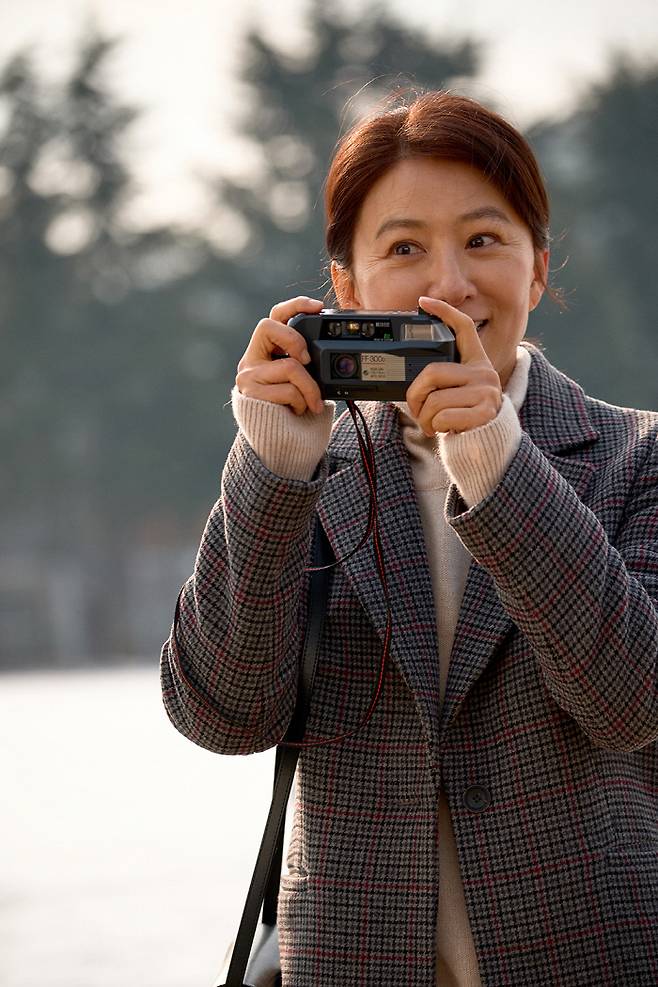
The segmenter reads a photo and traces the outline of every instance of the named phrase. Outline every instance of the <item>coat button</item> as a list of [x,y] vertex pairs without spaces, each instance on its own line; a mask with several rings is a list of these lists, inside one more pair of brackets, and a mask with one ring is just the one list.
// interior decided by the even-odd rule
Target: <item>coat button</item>
[[490,791],[485,787],[481,785],[472,785],[464,792],[464,804],[470,811],[477,812],[481,812],[488,808],[492,801],[492,797]]

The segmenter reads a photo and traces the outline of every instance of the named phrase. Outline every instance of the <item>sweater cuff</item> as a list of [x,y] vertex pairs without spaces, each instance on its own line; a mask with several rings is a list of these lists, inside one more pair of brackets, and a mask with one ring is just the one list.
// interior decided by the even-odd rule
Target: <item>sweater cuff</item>
[[231,392],[233,415],[240,429],[261,462],[274,474],[285,479],[301,480],[307,482],[311,480],[329,444],[336,402],[324,401],[324,412],[318,415],[308,410],[301,416],[296,415],[289,407],[242,395],[235,386]]
[[502,478],[520,445],[522,432],[517,413],[508,395],[504,393],[501,407],[496,418],[484,425],[460,433],[448,432],[439,434],[439,445],[442,462],[451,480],[457,487],[466,505],[470,508],[484,500],[494,489]]

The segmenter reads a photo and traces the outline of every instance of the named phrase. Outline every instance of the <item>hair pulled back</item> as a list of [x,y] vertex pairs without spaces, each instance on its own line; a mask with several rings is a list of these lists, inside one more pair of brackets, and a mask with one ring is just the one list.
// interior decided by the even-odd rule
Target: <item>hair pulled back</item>
[[502,117],[471,98],[446,91],[433,91],[420,95],[412,102],[365,119],[352,128],[339,143],[327,177],[325,199],[327,223],[326,240],[329,258],[345,269],[351,268],[353,235],[361,207],[370,189],[385,172],[401,160],[419,156],[465,163],[475,168],[498,189],[528,227],[536,252],[549,246],[549,207],[547,193],[536,158],[527,140]]

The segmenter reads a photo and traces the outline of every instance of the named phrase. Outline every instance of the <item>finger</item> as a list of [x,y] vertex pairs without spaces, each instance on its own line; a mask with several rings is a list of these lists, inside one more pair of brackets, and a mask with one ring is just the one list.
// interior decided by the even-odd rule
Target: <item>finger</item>
[[[238,372],[235,383],[240,392],[249,396],[284,404],[290,403],[286,396],[288,392],[284,386],[291,383],[303,400],[303,408],[296,400],[295,409],[301,407],[300,414],[309,407],[316,411],[323,410],[324,406],[318,384],[302,366],[293,357],[269,362],[261,363]],[[283,388],[278,392],[272,390],[272,386]],[[272,398],[272,393],[280,395]]]
[[450,362],[434,362],[426,366],[411,383],[406,393],[406,401],[413,417],[417,418],[424,403],[431,393],[438,390],[459,388],[469,383],[472,378],[473,370],[463,365]]
[[483,360],[488,362],[488,358],[480,340],[473,320],[468,316],[444,301],[426,296],[420,296],[419,305],[430,314],[436,315],[455,333],[457,345],[462,363]]
[[294,329],[278,321],[267,318],[260,321],[256,327],[238,367],[239,370],[264,361],[271,361],[274,351],[280,351],[289,355],[303,364],[310,362],[310,357],[304,337]]
[[302,313],[311,314],[318,312],[323,307],[323,302],[319,300],[310,298],[306,296],[298,296],[298,297],[276,304],[272,309],[270,313],[270,318],[278,322],[287,323],[294,315]]
[[279,382],[271,384],[256,381],[246,372],[236,379],[236,385],[241,394],[248,397],[283,406],[289,406],[298,415],[303,414],[307,407],[306,400],[297,387],[291,382]]
[[457,412],[482,406],[490,409],[492,417],[496,414],[497,409],[495,395],[484,393],[480,387],[465,387],[461,388],[452,388],[445,391],[437,391],[429,395],[417,417],[417,421],[426,435],[430,436],[437,430],[434,424],[435,417],[445,410],[453,410]]
[[319,385],[308,372],[293,358],[288,358],[260,365],[256,373],[265,384],[282,382],[283,383],[289,382],[295,385],[304,398],[306,405],[315,409],[324,407]]
[[427,398],[416,417],[420,425],[429,427],[435,415],[447,408],[473,408],[480,404],[488,404],[495,408],[495,396],[492,390],[491,396],[478,386],[466,386],[460,387],[448,388],[444,390],[432,392]]
[[449,408],[441,411],[433,417],[428,435],[438,432],[463,432],[487,424],[494,419],[496,414],[492,414],[490,408],[482,405],[472,408]]
[[475,388],[471,389],[464,388],[464,394],[458,394],[450,401],[446,400],[443,394],[431,395],[423,407],[417,420],[426,434],[431,435],[438,430],[436,420],[446,412],[454,412],[458,415],[462,412],[473,411],[478,413],[482,420],[480,423],[491,420],[497,416],[501,403],[494,391],[484,393],[479,389]]
[[290,407],[298,417],[303,414],[309,409],[304,397],[295,385],[289,382],[287,383],[279,383],[268,386],[262,384],[254,387],[249,387],[245,393],[249,396],[278,405]]

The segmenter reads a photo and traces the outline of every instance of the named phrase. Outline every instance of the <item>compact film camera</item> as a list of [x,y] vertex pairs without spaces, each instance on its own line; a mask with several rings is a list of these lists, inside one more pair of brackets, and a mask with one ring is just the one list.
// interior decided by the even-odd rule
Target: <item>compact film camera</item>
[[374,401],[404,401],[408,386],[427,365],[433,362],[460,362],[453,332],[440,320],[420,309],[416,312],[392,312],[327,309],[315,315],[300,314],[289,320],[289,324],[305,338],[311,361],[306,368],[318,384],[323,399]]

